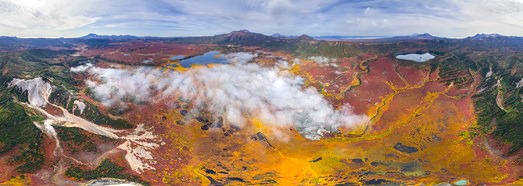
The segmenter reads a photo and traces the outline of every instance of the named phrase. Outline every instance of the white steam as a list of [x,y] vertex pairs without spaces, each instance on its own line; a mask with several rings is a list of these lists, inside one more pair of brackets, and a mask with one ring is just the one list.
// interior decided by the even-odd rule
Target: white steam
[[333,61],[333,59],[321,56],[312,56],[310,57],[309,58],[309,59],[319,64],[325,64],[329,63]]
[[267,68],[248,62],[256,56],[249,53],[226,54],[232,65],[220,65],[210,68],[194,68],[182,73],[173,71],[166,72],[153,68],[143,67],[132,69],[111,69],[92,67],[87,72],[96,76],[100,81],[87,81],[87,84],[93,92],[96,98],[100,99],[105,105],[119,104],[123,101],[133,100],[146,101],[153,101],[153,97],[158,98],[176,95],[190,100],[199,107],[203,107],[215,115],[224,117],[229,123],[241,127],[249,123],[249,119],[256,118],[266,125],[275,128],[284,128],[295,127],[305,138],[317,140],[321,138],[324,133],[337,131],[338,127],[351,128],[368,120],[366,116],[352,114],[349,104],[337,110],[313,88],[303,88],[303,79],[277,67]]

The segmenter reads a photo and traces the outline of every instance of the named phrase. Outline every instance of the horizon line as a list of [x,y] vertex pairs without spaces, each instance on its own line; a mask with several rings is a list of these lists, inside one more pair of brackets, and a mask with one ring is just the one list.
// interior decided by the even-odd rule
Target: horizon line
[[[254,32],[244,29],[234,30],[230,32],[212,35],[196,35],[174,36],[165,36],[143,35],[117,34],[104,34],[90,33],[74,37],[25,37],[4,35],[0,35],[0,37],[7,37],[25,39],[76,39],[95,34],[93,35],[104,37],[125,37],[123,36],[142,38],[177,38],[200,37],[208,37],[226,34],[229,34],[235,32],[247,32],[259,34],[272,37],[277,34],[289,38],[294,37],[298,37],[302,35],[306,35],[316,39],[316,38],[327,37],[348,37],[346,38],[355,37],[363,37],[361,38],[347,39],[346,40],[371,39],[383,39],[397,37],[404,37],[424,35],[427,34],[433,37],[439,38],[450,39],[463,39],[480,35],[493,35],[505,37],[523,37],[523,36],[509,35],[504,35],[496,33],[477,33],[472,35],[466,36],[438,36],[431,34],[427,32],[423,33],[402,34],[396,35],[341,35],[337,34],[315,35],[302,34],[300,35],[290,35],[278,33],[266,34],[258,32]],[[363,38],[364,37],[369,37],[367,38]]]

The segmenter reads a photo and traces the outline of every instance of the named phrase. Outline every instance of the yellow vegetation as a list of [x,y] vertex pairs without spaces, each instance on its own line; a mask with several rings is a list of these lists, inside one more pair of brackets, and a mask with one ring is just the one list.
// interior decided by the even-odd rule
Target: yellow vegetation
[[[242,184],[261,184],[270,179],[280,185],[332,185],[338,183],[346,183],[365,184],[365,180],[382,178],[392,182],[399,180],[406,185],[425,184],[435,184],[463,178],[469,180],[471,184],[490,183],[497,183],[507,178],[511,172],[506,172],[509,162],[501,158],[478,153],[481,148],[467,137],[467,130],[475,124],[475,119],[466,116],[470,110],[461,110],[455,105],[458,98],[446,95],[452,85],[443,90],[420,90],[430,81],[428,72],[422,82],[414,85],[409,83],[398,73],[406,86],[396,87],[392,82],[384,81],[394,92],[383,96],[378,104],[370,107],[367,113],[371,118],[371,126],[350,131],[341,131],[342,135],[316,141],[306,140],[295,131],[283,127],[276,130],[254,117],[250,119],[250,125],[225,138],[221,130],[202,131],[196,122],[182,126],[170,127],[163,137],[172,141],[171,148],[175,151],[180,151],[185,148],[192,157],[189,163],[180,169],[163,171],[163,183],[174,184],[183,177],[187,177],[198,183],[205,185],[211,184],[207,176],[223,183],[230,177],[239,177],[247,182]],[[290,72],[304,76],[307,85],[318,82],[309,74],[301,72],[300,65],[293,65]],[[410,154],[398,151],[392,147],[398,142],[411,147],[415,147],[418,151]],[[167,114],[168,121],[182,119],[177,110]],[[264,141],[250,139],[258,132],[263,132],[270,144]],[[224,171],[228,174],[207,174],[203,169],[204,167],[216,171]],[[361,80],[355,78],[347,89],[358,86]],[[365,72],[369,72],[364,63],[360,63],[360,68]],[[279,133],[284,133],[289,139],[282,139]],[[390,108],[400,108],[405,110],[390,110]],[[513,184],[522,184],[521,179]],[[378,131],[372,127],[382,127]],[[233,185],[240,182],[229,182]],[[402,102],[406,100],[412,100],[407,103]]]
[[31,179],[30,177],[22,176],[19,176],[12,178],[6,182],[0,183],[0,186],[22,186],[31,185]]

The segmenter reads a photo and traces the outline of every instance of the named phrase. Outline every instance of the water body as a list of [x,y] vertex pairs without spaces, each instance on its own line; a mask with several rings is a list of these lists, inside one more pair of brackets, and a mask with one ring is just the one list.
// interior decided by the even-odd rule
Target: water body
[[142,186],[142,184],[137,183],[119,179],[109,178],[100,178],[102,179],[93,180],[87,183],[86,185],[89,186],[104,186],[108,185],[115,186]]
[[227,64],[229,63],[227,59],[218,51],[211,51],[202,55],[196,56],[186,59],[180,61],[180,65],[183,67],[187,68],[191,67],[192,64],[204,65],[211,64]]
[[468,185],[468,181],[466,180],[461,180],[454,182],[454,185],[461,186],[463,186]]
[[171,60],[180,60],[186,57],[185,55],[173,55],[175,56],[171,56],[170,59]]
[[396,58],[399,59],[412,61],[419,62],[425,62],[427,61],[435,58],[435,56],[429,53],[426,53],[422,54],[411,54],[397,55]]

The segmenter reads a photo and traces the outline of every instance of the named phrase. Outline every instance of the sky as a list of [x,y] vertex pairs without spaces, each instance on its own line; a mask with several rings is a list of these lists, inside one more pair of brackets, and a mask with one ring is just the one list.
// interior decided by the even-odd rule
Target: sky
[[244,29],[269,35],[276,33],[287,35],[298,35],[305,34],[314,36],[331,35],[356,36],[387,36],[408,35],[416,33],[429,33],[436,36],[453,37],[465,37],[480,33],[495,33],[519,36],[523,36],[523,0],[323,0],[0,0],[0,35],[24,37],[77,37],[91,33],[111,35],[164,36],[168,37],[214,35]]

